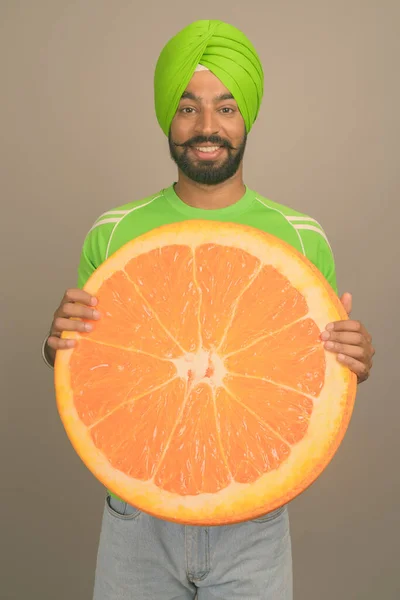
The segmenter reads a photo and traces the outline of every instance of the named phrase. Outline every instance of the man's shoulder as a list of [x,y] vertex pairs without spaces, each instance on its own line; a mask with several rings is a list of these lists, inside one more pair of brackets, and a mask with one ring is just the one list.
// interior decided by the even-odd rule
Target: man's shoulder
[[[110,255],[112,242],[114,246],[117,239],[117,245],[122,245],[123,241],[120,240],[121,232],[126,236],[127,232],[133,231],[136,219],[135,218],[137,214],[143,215],[142,211],[146,211],[146,207],[150,207],[156,200],[162,196],[162,191],[158,193],[120,205],[101,213],[88,229],[84,240],[83,251],[97,266]],[[132,224],[132,218],[135,220]]]
[[316,220],[307,214],[298,211],[294,209],[290,206],[285,204],[281,204],[273,201],[255,192],[254,193],[257,201],[262,204],[267,208],[275,211],[281,213],[285,217],[289,218],[293,221],[300,220],[310,221],[318,223]]
[[282,222],[286,223],[295,234],[300,244],[303,254],[322,272],[333,288],[337,291],[334,261],[332,249],[327,236],[321,224],[314,218],[305,213],[300,212],[288,206],[274,202],[268,199],[256,194],[257,201],[262,204],[269,210],[279,213]]
[[296,233],[306,245],[312,244],[314,241],[318,241],[318,238],[323,238],[329,247],[329,242],[322,226],[318,220],[305,213],[298,211],[287,205],[278,203],[264,197],[259,194],[255,193],[255,197],[258,203],[262,205],[268,210],[280,215],[283,220],[292,228],[296,231]]
[[95,220],[90,230],[91,231],[99,227],[108,226],[107,228],[113,228],[135,211],[150,205],[157,199],[162,196],[162,192],[158,192],[156,193],[138,200],[136,200],[117,206],[102,213]]
[[[82,287],[92,272],[112,254],[112,252],[134,237],[138,236],[138,225],[144,220],[135,218],[136,214],[143,215],[142,211],[146,211],[146,207],[150,207],[158,198],[162,197],[162,191],[158,193],[120,205],[101,213],[93,223],[86,234],[83,244],[78,272],[78,286]],[[145,218],[148,222],[153,217],[145,214]]]

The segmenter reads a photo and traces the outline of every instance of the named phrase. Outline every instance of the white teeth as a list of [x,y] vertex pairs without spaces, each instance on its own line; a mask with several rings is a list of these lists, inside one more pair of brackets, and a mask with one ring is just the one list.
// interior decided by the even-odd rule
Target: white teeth
[[196,151],[197,150],[201,152],[209,153],[217,151],[219,148],[219,146],[214,146],[216,147],[196,147]]

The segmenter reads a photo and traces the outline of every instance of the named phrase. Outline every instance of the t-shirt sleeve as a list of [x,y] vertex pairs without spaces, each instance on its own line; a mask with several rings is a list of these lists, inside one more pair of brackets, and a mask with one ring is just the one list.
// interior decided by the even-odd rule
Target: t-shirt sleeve
[[312,230],[302,230],[301,235],[307,258],[315,265],[325,278],[337,295],[338,291],[336,276],[336,272],[334,256],[328,240],[322,228],[318,231]]
[[318,267],[321,272],[324,276],[335,292],[338,295],[338,289],[337,284],[335,263],[333,253],[329,245],[322,237],[318,245]]
[[82,289],[92,273],[96,270],[97,266],[93,263],[93,258],[88,254],[84,244],[81,252],[79,264],[78,269],[78,279],[77,284],[78,288]]
[[105,261],[107,252],[108,240],[109,240],[112,228],[109,224],[104,224],[95,224],[86,237],[81,252],[78,270],[78,278],[77,285],[81,290],[93,272]]

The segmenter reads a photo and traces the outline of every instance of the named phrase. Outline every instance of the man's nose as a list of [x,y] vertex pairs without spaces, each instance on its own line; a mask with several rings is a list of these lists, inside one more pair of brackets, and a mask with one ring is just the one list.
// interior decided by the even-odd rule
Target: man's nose
[[196,125],[196,130],[200,133],[205,136],[209,136],[214,135],[218,133],[220,129],[218,117],[214,109],[208,108],[202,110],[199,114]]

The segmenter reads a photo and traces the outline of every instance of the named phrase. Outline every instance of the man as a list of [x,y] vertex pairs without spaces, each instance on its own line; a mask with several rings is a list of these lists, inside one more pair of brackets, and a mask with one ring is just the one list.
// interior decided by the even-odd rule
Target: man
[[[161,53],[155,70],[155,104],[158,121],[169,140],[170,153],[178,168],[178,182],[150,197],[111,210],[99,217],[86,237],[79,267],[78,289],[68,289],[56,313],[44,349],[47,362],[54,365],[55,352],[73,346],[74,341],[59,338],[63,330],[89,331],[92,326],[70,318],[82,317],[93,321],[102,317],[96,310],[96,300],[81,289],[92,272],[109,256],[129,240],[163,224],[190,219],[210,219],[248,224],[280,237],[309,258],[336,291],[335,268],[330,246],[321,227],[314,219],[268,200],[247,188],[243,181],[243,159],[248,134],[258,114],[263,93],[263,71],[255,49],[242,32],[220,21],[198,21],[188,26],[169,41]],[[190,599],[198,595],[199,600],[225,599],[256,600],[290,600],[292,596],[291,552],[287,506],[258,519],[231,526],[213,527],[187,527],[153,518],[108,493],[103,519],[95,581],[94,600],[162,600]],[[329,324],[322,336],[327,350],[337,353],[337,359],[356,373],[360,383],[368,377],[374,352],[369,334],[360,322],[348,320]],[[341,301],[349,314],[351,309],[351,294],[344,294]]]

